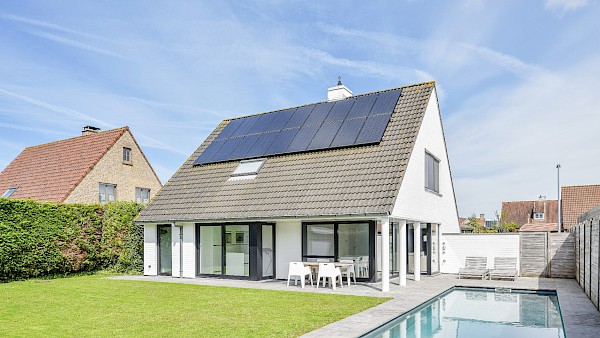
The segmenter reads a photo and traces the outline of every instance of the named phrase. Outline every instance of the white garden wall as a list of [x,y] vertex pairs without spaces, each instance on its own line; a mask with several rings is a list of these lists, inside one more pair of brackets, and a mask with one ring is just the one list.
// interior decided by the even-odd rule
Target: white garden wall
[[458,273],[459,268],[464,267],[466,256],[480,256],[487,257],[488,268],[493,268],[494,257],[516,257],[518,261],[517,266],[520,266],[519,257],[519,233],[493,233],[473,234],[463,233],[459,234],[449,233],[443,233],[441,237],[441,273]]
[[289,264],[289,262],[298,262],[302,261],[302,232],[301,221],[292,220],[288,221],[277,221],[276,226],[276,279],[287,279]]

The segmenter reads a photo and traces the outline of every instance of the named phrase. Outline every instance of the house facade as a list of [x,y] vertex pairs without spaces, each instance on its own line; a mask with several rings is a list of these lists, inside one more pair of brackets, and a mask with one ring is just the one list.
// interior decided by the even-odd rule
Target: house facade
[[162,187],[161,183],[128,127],[102,131],[95,127],[87,126],[83,130],[81,136],[25,148],[0,174],[0,190],[5,198],[26,199],[62,203],[104,203],[112,201],[137,201],[146,204]]
[[524,232],[547,231],[554,232],[558,231],[558,200],[547,200],[541,196],[538,200],[530,201],[520,201],[502,202],[502,216],[504,221],[508,223],[513,222],[519,225],[519,231]]
[[421,274],[434,274],[440,272],[440,232],[460,233],[454,192],[434,82],[428,82],[355,96],[342,84],[329,89],[327,101],[260,114],[225,120],[218,126],[181,167],[138,218],[137,222],[144,225],[144,275],[164,274],[180,277],[214,276],[245,279],[286,278],[289,262],[353,259],[359,281],[382,280],[382,290],[388,291],[390,274],[399,273],[401,285],[406,283],[406,274],[412,272],[418,281]]

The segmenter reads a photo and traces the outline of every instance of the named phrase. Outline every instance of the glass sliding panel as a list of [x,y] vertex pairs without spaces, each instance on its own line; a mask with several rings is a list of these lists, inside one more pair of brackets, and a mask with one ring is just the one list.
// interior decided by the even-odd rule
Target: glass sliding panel
[[200,272],[202,274],[222,274],[222,226],[200,226]]
[[423,223],[421,225],[421,266],[420,270],[422,274],[428,274],[429,254],[429,248],[430,244],[428,240],[429,230],[429,224]]
[[274,254],[273,231],[273,225],[262,225],[262,267],[263,271],[262,273],[262,277],[273,277]]
[[431,274],[439,272],[439,238],[438,225],[436,224],[431,224]]
[[352,259],[355,263],[356,274],[357,278],[369,278],[370,274],[369,269],[369,263],[370,259],[369,252],[369,223],[340,223],[337,230],[338,236],[338,258],[341,260],[345,260]]
[[229,225],[224,227],[225,229],[225,271],[224,275],[233,276],[249,276],[249,225]]
[[305,246],[304,250],[305,254],[304,260],[309,261],[315,261],[322,260],[333,261],[335,253],[334,248],[334,224],[308,224],[306,227],[306,240],[304,244]]
[[158,243],[159,247],[159,274],[166,274],[170,275],[172,272],[172,248],[171,244],[172,240],[172,229],[170,225],[159,225],[158,227],[159,239]]

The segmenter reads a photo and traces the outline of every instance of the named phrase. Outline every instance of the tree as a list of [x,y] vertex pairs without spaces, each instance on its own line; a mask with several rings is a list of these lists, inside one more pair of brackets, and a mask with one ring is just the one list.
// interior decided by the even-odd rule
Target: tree
[[502,232],[518,232],[520,227],[520,225],[513,221],[511,221],[507,220],[505,214],[503,213],[499,216],[497,210],[496,212],[496,216],[498,220],[497,222],[500,230]]

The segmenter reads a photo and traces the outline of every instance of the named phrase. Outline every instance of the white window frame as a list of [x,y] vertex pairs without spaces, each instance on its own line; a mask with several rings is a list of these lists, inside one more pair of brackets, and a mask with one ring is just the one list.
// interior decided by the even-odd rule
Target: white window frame
[[[425,182],[425,190],[433,192],[438,194],[440,193],[439,180],[439,174],[440,160],[435,156],[429,152],[425,150],[425,162],[424,160],[425,166],[424,170]],[[429,182],[432,180],[433,178],[433,182]]]
[[136,187],[135,195],[136,197],[136,202],[140,203],[147,204],[149,203],[150,195],[150,190],[151,189],[147,188]]
[[123,162],[129,164],[132,162],[131,157],[131,155],[132,149],[128,147],[123,147],[122,158]]
[[544,220],[545,217],[544,212],[534,212],[533,215],[533,219],[536,220]]
[[[105,183],[99,183],[99,203],[104,204],[110,202],[116,201],[117,188],[117,184]],[[107,188],[110,188],[108,187],[112,187],[112,195],[108,194]]]
[[17,189],[17,187],[11,187],[7,189],[5,193],[0,197],[4,198],[9,198]]

